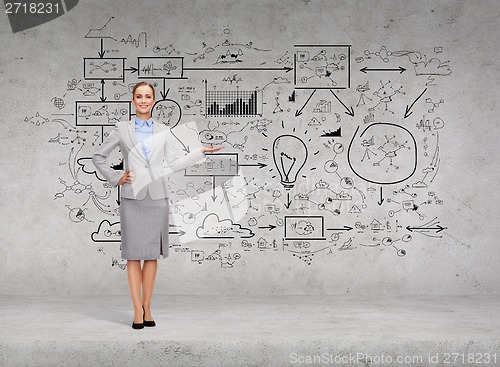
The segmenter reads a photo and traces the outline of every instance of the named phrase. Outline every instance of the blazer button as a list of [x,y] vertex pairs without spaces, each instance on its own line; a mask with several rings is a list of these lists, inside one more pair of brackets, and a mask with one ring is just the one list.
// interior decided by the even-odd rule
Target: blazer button
[[145,168],[149,168],[149,164],[147,164],[146,163]]

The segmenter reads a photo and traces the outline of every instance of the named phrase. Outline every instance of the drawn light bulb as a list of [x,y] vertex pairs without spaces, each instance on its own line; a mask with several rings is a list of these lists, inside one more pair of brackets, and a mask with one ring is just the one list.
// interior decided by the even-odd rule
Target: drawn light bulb
[[307,160],[308,154],[307,148],[303,141],[295,136],[289,135],[281,135],[274,140],[273,147],[273,158],[277,169],[281,178],[281,183],[287,190],[293,187],[295,183],[300,170],[301,170]]

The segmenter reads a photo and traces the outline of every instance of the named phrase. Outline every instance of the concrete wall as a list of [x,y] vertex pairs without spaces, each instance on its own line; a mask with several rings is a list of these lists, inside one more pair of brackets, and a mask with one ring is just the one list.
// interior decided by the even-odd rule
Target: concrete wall
[[[498,222],[499,189],[497,106],[498,95],[498,44],[500,7],[496,1],[180,1],[152,1],[140,3],[128,1],[81,1],[66,14],[36,27],[13,33],[6,15],[0,16],[2,126],[0,151],[2,186],[0,193],[0,294],[120,294],[129,292],[123,261],[120,257],[118,193],[97,175],[89,159],[116,119],[128,119],[134,112],[130,106],[130,86],[142,79],[156,84],[159,102],[155,117],[178,132],[181,150],[198,131],[202,142],[219,141],[230,155],[214,157],[214,167],[197,166],[194,177],[177,177],[170,182],[173,217],[178,227],[172,227],[169,258],[161,260],[155,292],[167,294],[341,294],[345,293],[426,294],[498,293]],[[292,189],[282,184],[272,150],[281,135],[291,135],[274,152],[277,158],[285,148],[285,166],[291,158],[308,155]],[[225,91],[240,92],[244,101],[257,94],[257,110],[234,116],[216,116],[209,106],[234,102],[235,94],[222,101]],[[190,137],[180,131],[191,121],[196,122]],[[112,163],[120,164],[118,150]],[[231,167],[228,158],[239,162]]]

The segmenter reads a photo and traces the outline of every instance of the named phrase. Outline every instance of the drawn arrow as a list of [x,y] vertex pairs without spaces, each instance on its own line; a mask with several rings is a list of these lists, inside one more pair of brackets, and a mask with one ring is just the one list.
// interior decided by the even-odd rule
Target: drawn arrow
[[302,114],[302,111],[309,101],[316,91],[316,88],[311,94],[305,103],[302,107],[301,109],[296,111],[295,116],[296,117]]
[[289,194],[289,192],[287,192],[287,202],[284,204],[287,209],[289,209],[290,206],[292,202],[290,199]]
[[126,68],[123,70],[128,71],[132,71],[132,74],[136,72],[138,72],[138,68],[132,67],[130,68]]
[[116,202],[119,206],[120,204],[120,185],[116,185],[118,186],[117,195],[118,200],[117,198]]
[[188,145],[187,147],[175,134],[173,130],[171,130],[171,132],[172,134],[183,147],[183,151],[187,152],[185,153],[190,153],[190,149]]
[[435,234],[436,233],[438,233],[444,230],[445,229],[447,229],[447,227],[443,227],[438,224],[436,227],[413,227],[407,226],[406,229],[411,232],[413,232],[413,230],[417,231],[418,230],[436,230]]
[[344,225],[343,228],[327,228],[327,230],[340,231],[345,231],[343,230],[349,231],[353,229],[353,227],[347,226]]
[[401,75],[406,69],[402,67],[396,68],[369,68],[365,67],[361,69],[360,70],[360,71],[366,74],[367,72],[376,71],[399,71]]
[[211,197],[214,203],[217,197],[215,193],[215,176],[211,176],[213,177],[212,185],[213,193],[211,196]]
[[102,78],[101,80],[101,96],[100,98],[102,102],[106,101],[107,97],[104,97],[104,88],[105,82]]
[[260,226],[257,228],[263,229],[268,228],[269,230],[270,231],[275,228],[276,228],[276,226],[271,224],[267,226]]
[[163,91],[160,91],[160,94],[163,100],[165,100],[167,95],[168,95],[170,88],[165,92],[166,83],[166,79],[163,79]]
[[410,116],[413,112],[410,112],[410,110],[413,106],[424,93],[426,92],[427,88],[424,89],[424,90],[415,100],[409,107],[407,104],[405,114],[404,113],[404,118],[406,118]]
[[105,51],[104,53],[103,46],[103,38],[101,38],[101,44],[100,42],[101,50],[102,51],[98,52],[99,57],[102,58],[103,58]]
[[382,204],[384,200],[383,196],[382,185],[380,188],[380,200],[377,202],[379,206],[382,205]]
[[237,166],[259,166],[260,169],[267,166],[266,164],[262,163],[258,162],[260,163],[254,164],[240,164]]
[[182,69],[185,70],[228,70],[232,71],[247,70],[258,70],[262,71],[267,70],[278,70],[286,71],[287,73],[294,69],[290,67],[283,67],[255,68],[234,68],[228,67],[224,68],[220,67],[211,67],[213,68],[207,67],[186,67]]
[[185,233],[184,231],[180,230],[176,231],[170,231],[167,233],[172,234],[178,234],[180,236],[184,235]]
[[354,117],[354,112],[353,107],[350,107],[350,109],[345,105],[333,91],[333,90],[330,89],[330,91],[340,103],[344,106],[347,111],[345,113],[353,117]]

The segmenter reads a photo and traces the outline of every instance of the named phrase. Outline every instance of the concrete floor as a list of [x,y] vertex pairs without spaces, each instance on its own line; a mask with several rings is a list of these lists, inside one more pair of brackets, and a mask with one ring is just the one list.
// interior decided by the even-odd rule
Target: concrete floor
[[[361,296],[351,295],[329,296],[155,296],[152,311],[158,327],[133,330],[131,324],[133,315],[129,296],[62,296],[58,297],[1,295],[0,300],[0,366],[228,366],[287,366],[308,365],[363,366],[461,366],[478,365],[467,361],[467,353],[475,353],[476,362],[481,357],[483,366],[500,366],[500,296]],[[486,364],[486,353],[490,354],[490,362]]]

